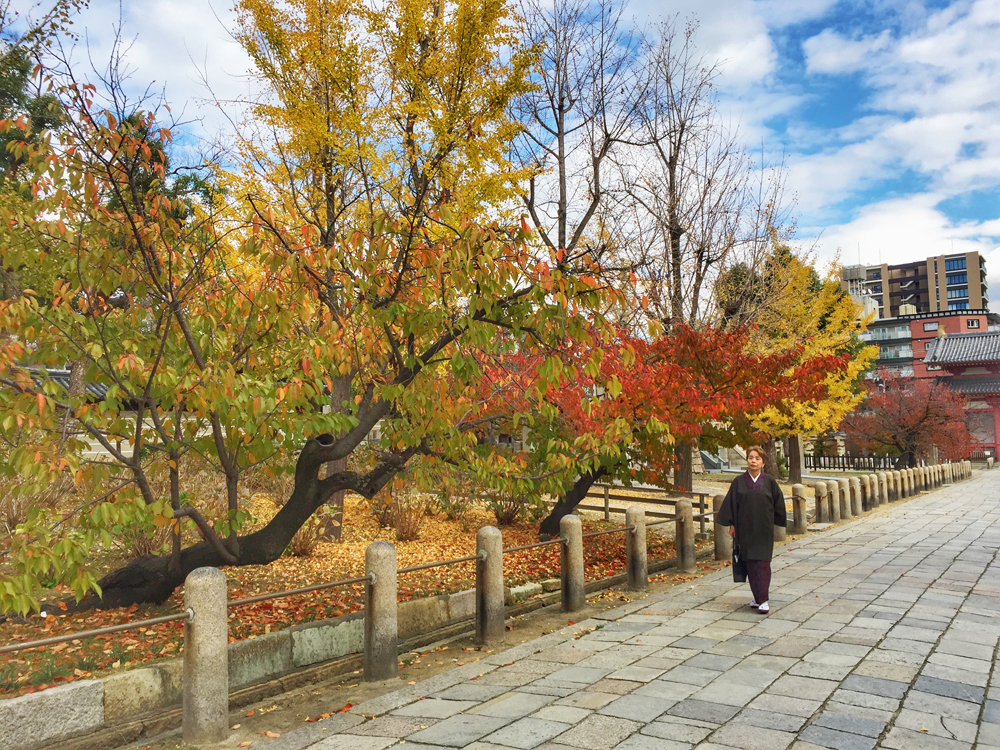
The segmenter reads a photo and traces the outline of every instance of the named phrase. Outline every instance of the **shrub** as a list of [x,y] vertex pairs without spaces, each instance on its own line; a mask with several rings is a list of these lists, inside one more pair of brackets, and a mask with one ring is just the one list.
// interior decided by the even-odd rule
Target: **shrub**
[[505,526],[513,524],[522,518],[529,503],[529,498],[525,494],[498,490],[490,490],[486,494],[484,499],[488,508],[493,512],[498,526]]
[[427,502],[414,491],[403,489],[393,493],[391,505],[391,524],[395,530],[397,541],[415,541],[418,537],[420,528],[426,513]]

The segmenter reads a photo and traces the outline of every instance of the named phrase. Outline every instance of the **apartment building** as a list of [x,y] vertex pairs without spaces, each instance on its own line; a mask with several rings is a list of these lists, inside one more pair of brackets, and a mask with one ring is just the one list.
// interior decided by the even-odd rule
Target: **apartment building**
[[929,257],[921,261],[897,265],[851,266],[843,268],[842,287],[858,299],[874,301],[880,319],[897,318],[903,316],[944,311],[985,310],[989,307],[985,262],[978,252]]

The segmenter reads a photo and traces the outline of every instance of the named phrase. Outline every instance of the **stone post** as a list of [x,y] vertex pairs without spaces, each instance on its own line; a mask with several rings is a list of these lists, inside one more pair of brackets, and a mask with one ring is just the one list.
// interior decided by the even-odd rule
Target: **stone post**
[[795,483],[792,487],[793,523],[792,530],[794,534],[805,534],[807,531],[807,506],[806,489],[804,485]]
[[877,479],[878,489],[877,493],[879,505],[886,504],[889,502],[889,492],[888,478],[886,472],[878,472],[876,475]]
[[852,508],[850,484],[849,479],[840,479],[838,482],[838,492],[840,507],[840,513],[841,519],[846,520],[852,518]]
[[573,612],[581,610],[585,606],[584,565],[582,541],[582,527],[580,519],[569,513],[560,520],[560,534],[562,538],[561,553],[561,588],[562,608],[563,612]]
[[193,613],[193,618],[184,624],[182,735],[185,743],[215,743],[225,740],[229,734],[228,714],[229,708],[227,596],[225,575],[217,568],[204,567],[193,570],[184,581],[184,606]]
[[477,531],[477,553],[481,556],[476,562],[476,643],[482,645],[492,645],[502,642],[505,634],[505,623],[502,540],[501,530],[493,526],[484,526]]
[[838,522],[841,520],[840,492],[838,480],[831,480],[826,483],[828,495],[827,500],[828,518],[830,522]]
[[892,479],[893,487],[891,499],[895,501],[902,499],[902,477],[901,472],[897,470],[892,470]]
[[366,598],[364,614],[365,624],[363,662],[363,675],[366,682],[380,681],[396,677],[398,673],[397,648],[398,629],[397,624],[397,558],[395,546],[386,541],[376,541],[367,546],[365,558],[365,573],[373,578],[366,583]]
[[868,475],[871,488],[871,494],[869,510],[874,509],[880,503],[878,479],[876,473],[872,473]]
[[680,498],[675,505],[675,533],[676,565],[678,572],[693,572],[695,568],[694,526],[692,505],[690,500],[686,498]]
[[906,469],[907,481],[907,486],[908,496],[911,497],[915,495],[917,491],[916,487],[915,470],[911,468]]
[[919,470],[919,487],[920,491],[927,491],[930,489],[928,480],[929,476],[929,471],[926,466],[922,466]]
[[827,506],[826,501],[827,493],[825,481],[817,481],[814,485],[815,499],[814,522],[819,523],[826,523],[830,520],[827,514]]
[[646,534],[646,528],[644,511],[641,507],[634,506],[626,508],[625,521],[626,525],[625,540],[627,579],[627,588],[631,590],[647,590],[649,586],[648,581]]
[[733,545],[733,541],[729,534],[728,526],[720,525],[717,520],[718,515],[724,500],[724,495],[715,495],[713,499],[713,530],[715,553],[715,560],[720,561],[732,560]]
[[852,516],[860,516],[863,512],[863,500],[861,492],[861,481],[856,477],[852,477],[849,481],[850,488],[851,510]]
[[874,501],[872,477],[869,473],[862,476],[860,481],[862,494],[862,507],[863,511],[870,511],[874,506]]

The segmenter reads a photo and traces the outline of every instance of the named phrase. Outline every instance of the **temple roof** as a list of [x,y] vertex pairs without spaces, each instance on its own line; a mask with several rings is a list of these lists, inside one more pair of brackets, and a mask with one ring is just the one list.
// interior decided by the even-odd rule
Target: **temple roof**
[[986,376],[988,377],[954,377],[942,379],[938,381],[944,383],[953,391],[966,395],[981,395],[1000,394],[1000,378]]
[[1000,362],[1000,332],[987,331],[983,332],[952,334],[927,342],[927,353],[923,361],[925,364],[943,366],[962,364],[995,363]]

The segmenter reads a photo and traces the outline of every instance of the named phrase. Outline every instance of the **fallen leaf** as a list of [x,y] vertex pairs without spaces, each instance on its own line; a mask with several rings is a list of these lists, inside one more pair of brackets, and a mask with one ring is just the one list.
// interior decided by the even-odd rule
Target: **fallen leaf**
[[232,730],[236,730],[240,728],[241,725],[238,723],[236,724],[234,724],[231,728]]
[[238,747],[248,747],[252,745],[252,741],[247,740],[240,743],[239,743]]
[[246,718],[254,715],[254,710],[252,709],[245,713]]

